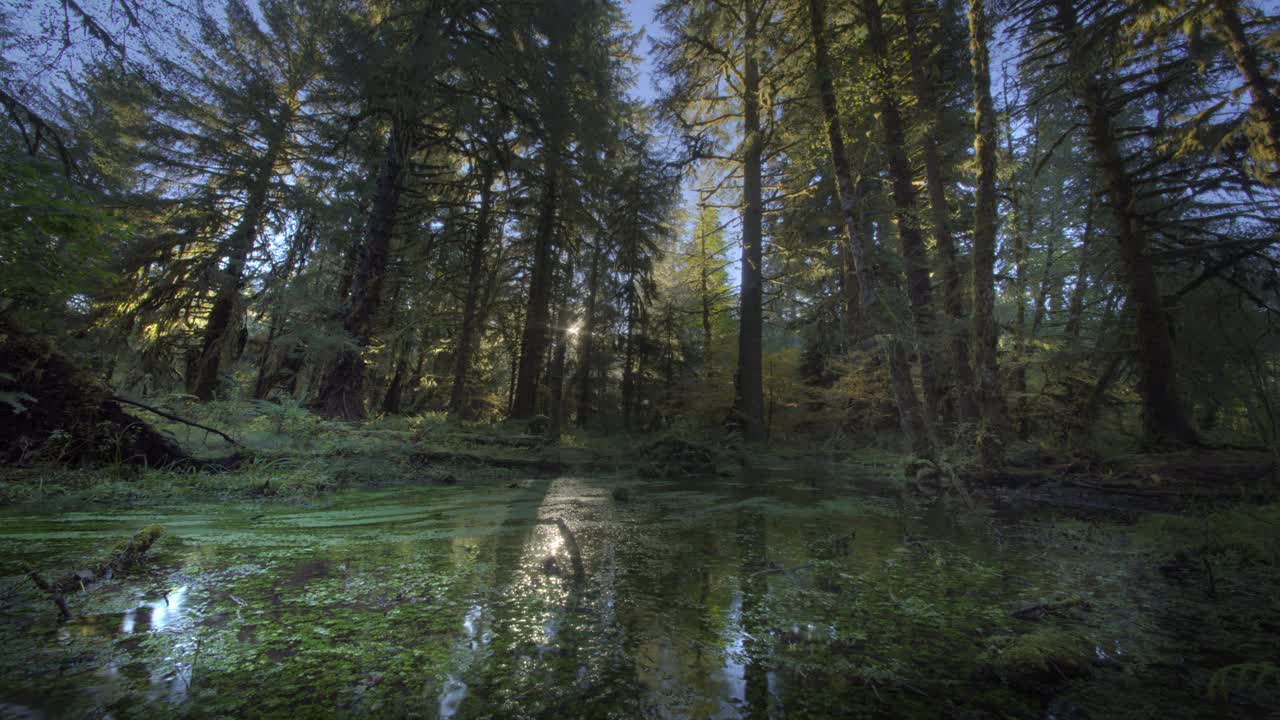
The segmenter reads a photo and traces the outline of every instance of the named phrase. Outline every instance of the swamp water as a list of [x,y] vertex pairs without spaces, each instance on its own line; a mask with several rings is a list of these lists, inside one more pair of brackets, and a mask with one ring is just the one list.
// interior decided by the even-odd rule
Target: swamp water
[[[1249,696],[1212,700],[1205,694],[1209,674],[1219,666],[1264,656],[1275,635],[1258,637],[1256,627],[1202,634],[1200,624],[1227,621],[1206,607],[1197,582],[1174,582],[1156,570],[1160,558],[1133,545],[1132,529],[1046,516],[1030,518],[943,502],[917,506],[839,472],[756,467],[737,477],[671,481],[581,477],[354,491],[301,504],[246,503],[50,514],[0,513],[0,587],[9,593],[0,609],[0,718],[80,717],[765,718],[794,717],[1057,718],[1266,716]],[[22,581],[22,562],[52,575],[82,567],[128,534],[153,523],[168,529],[142,569],[69,596],[74,618],[62,624],[48,599]],[[1221,577],[1215,590],[1241,606],[1278,615],[1274,596],[1251,596],[1250,583]],[[1084,649],[1082,659],[1027,652],[1027,638],[1046,638]],[[1066,610],[1028,621],[1011,616],[1019,608],[1065,600]],[[1014,654],[1033,667],[1009,669]]]

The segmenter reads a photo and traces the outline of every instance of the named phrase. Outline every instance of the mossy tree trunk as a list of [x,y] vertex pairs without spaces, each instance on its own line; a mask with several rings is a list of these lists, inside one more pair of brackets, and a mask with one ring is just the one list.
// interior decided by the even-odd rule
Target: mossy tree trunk
[[890,178],[894,224],[897,230],[906,278],[906,290],[911,309],[911,323],[915,333],[924,394],[924,429],[932,447],[934,430],[939,419],[943,402],[943,389],[936,360],[936,319],[933,304],[929,262],[923,236],[915,218],[917,194],[913,169],[906,148],[906,126],[896,99],[893,84],[892,60],[879,0],[863,0],[862,6],[868,33],[868,43],[876,60],[874,88]]
[[534,250],[530,274],[529,296],[521,342],[515,389],[510,415],[517,419],[528,419],[535,415],[544,358],[550,338],[550,309],[553,281],[552,267],[556,253],[555,235],[560,185],[560,160],[557,140],[543,150],[543,189],[534,243]]
[[[845,290],[856,294],[855,301],[859,316],[866,322],[883,325],[884,310],[881,306],[879,287],[871,258],[872,239],[868,233],[862,231],[864,224],[860,222],[859,204],[860,192],[854,182],[845,147],[833,81],[827,41],[824,0],[809,0],[810,28],[814,46],[814,62],[827,139],[838,190],[844,233],[844,251],[852,270],[851,285]],[[895,334],[888,342],[886,355],[901,428],[915,451],[922,454],[928,454],[927,432],[924,427],[905,349]]]
[[975,152],[978,168],[975,208],[973,251],[973,337],[976,398],[980,414],[977,448],[981,463],[988,468],[1003,464],[1003,439],[1008,425],[999,381],[997,351],[998,337],[994,313],[994,274],[996,239],[996,173],[997,125],[990,83],[989,30],[986,0],[970,0],[969,19],[972,66],[975,85]]
[[1072,89],[1082,104],[1087,120],[1088,136],[1115,224],[1138,340],[1139,390],[1142,398],[1144,439],[1152,447],[1176,447],[1198,444],[1198,438],[1191,426],[1179,395],[1170,325],[1156,276],[1143,219],[1139,216],[1133,179],[1127,166],[1113,120],[1113,104],[1109,102],[1107,84],[1091,67],[1090,59],[1081,56],[1080,30],[1073,0],[1055,0],[1055,27],[1067,41]]
[[227,262],[205,327],[193,393],[202,401],[214,400],[220,381],[221,362],[226,350],[232,321],[244,282],[244,273],[248,258],[256,244],[263,218],[268,208],[271,187],[277,165],[283,155],[292,120],[292,105],[286,103],[270,132],[267,149],[258,162],[240,219],[225,243]]
[[372,337],[377,311],[379,307],[396,223],[400,211],[403,180],[416,145],[416,130],[402,113],[397,113],[393,120],[380,170],[363,242],[354,247],[356,259],[342,325],[352,345],[340,351],[321,388],[315,407],[317,413],[325,417],[353,420],[365,418],[364,392],[366,368],[363,355]]
[[758,442],[765,440],[762,343],[763,339],[763,197],[762,192],[763,140],[760,111],[760,78],[758,38],[760,11],[750,2],[744,2],[742,9],[745,22],[743,41],[744,63],[742,88],[743,126],[742,154],[743,158],[742,239],[739,349],[735,388],[735,416],[745,441]]

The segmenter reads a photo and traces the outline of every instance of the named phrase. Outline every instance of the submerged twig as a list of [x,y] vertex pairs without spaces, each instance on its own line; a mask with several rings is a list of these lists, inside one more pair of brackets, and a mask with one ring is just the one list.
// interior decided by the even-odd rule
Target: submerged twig
[[1209,598],[1217,599],[1216,582],[1212,566],[1208,557],[1202,557],[1204,567],[1208,576],[1208,587],[1207,592]]
[[582,580],[585,576],[585,571],[581,556],[580,548],[577,542],[576,537],[564,521],[560,518],[555,518],[555,523],[564,538],[570,557],[574,574],[575,580]]
[[189,690],[193,686],[194,680],[194,673],[199,659],[201,647],[201,641],[198,637],[196,641],[193,660],[188,672],[187,687]]
[[1088,610],[1090,606],[1086,600],[1079,598],[1071,598],[1063,601],[1033,604],[1013,611],[1009,614],[1016,619],[1030,621],[1037,621],[1050,614],[1060,614],[1076,608]]
[[5,586],[0,592],[0,605],[2,605],[18,594],[21,581],[15,581]]
[[757,571],[747,577],[754,577],[764,574],[790,574],[801,570],[812,569],[815,564],[813,561],[790,568],[780,567],[772,567]]
[[59,591],[36,571],[33,569],[28,571],[27,575],[34,585],[39,589],[49,594],[52,600],[59,611],[60,619],[70,619],[71,615],[67,602],[63,593]]
[[968,510],[973,511],[976,506],[972,498],[963,482],[958,475],[954,466],[948,463],[942,462],[939,467],[949,479],[951,483],[964,502]]

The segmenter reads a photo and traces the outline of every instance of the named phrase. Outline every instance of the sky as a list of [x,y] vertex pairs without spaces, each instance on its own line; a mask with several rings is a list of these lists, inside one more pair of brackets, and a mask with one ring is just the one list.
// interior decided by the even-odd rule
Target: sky
[[[654,99],[655,95],[652,83],[652,64],[649,54],[650,43],[648,37],[643,37],[636,50],[642,59],[639,69],[638,83],[632,92],[635,97],[646,101]],[[626,0],[626,9],[633,31],[645,28],[652,32],[656,29],[653,16],[659,0]]]
[[[661,0],[623,0],[632,30],[637,31],[643,29],[647,30],[646,36],[642,37],[636,49],[641,61],[639,66],[636,86],[630,91],[633,98],[648,102],[655,100],[657,96],[653,83],[654,77],[653,63],[650,54],[650,35],[658,30],[654,17],[655,10]],[[696,206],[697,194],[692,182],[687,179],[681,187],[682,202],[686,210],[692,212]],[[736,283],[739,273],[736,263],[732,263],[730,274]],[[680,230],[687,231],[688,227]]]

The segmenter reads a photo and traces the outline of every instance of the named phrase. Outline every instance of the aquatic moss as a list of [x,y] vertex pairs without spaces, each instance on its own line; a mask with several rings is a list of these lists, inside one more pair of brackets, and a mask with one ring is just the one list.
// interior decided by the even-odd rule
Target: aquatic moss
[[1274,565],[1280,564],[1280,503],[1263,506],[1235,506],[1197,515],[1185,516],[1151,515],[1140,518],[1136,535],[1139,541],[1148,547],[1170,552],[1184,551],[1214,554],[1233,551],[1246,560]]
[[1094,646],[1081,636],[1059,628],[1040,628],[1032,632],[1015,636],[1003,636],[992,638],[990,646],[978,659],[982,668],[1014,686],[1034,688],[1042,684],[1050,684],[1063,680],[1088,676],[1091,672]]

